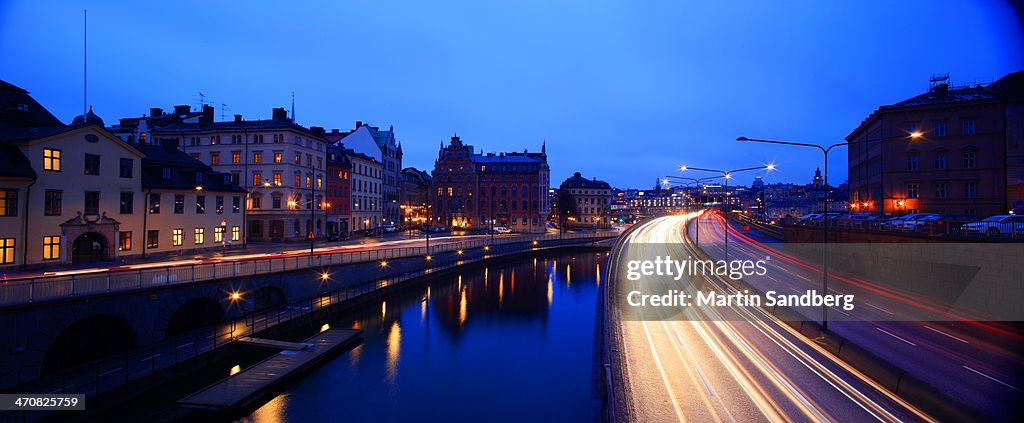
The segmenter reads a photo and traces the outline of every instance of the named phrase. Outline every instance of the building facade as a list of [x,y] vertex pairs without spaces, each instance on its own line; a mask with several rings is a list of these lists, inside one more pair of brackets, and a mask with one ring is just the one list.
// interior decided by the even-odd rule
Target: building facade
[[428,219],[427,210],[427,205],[429,201],[429,195],[432,184],[432,177],[425,171],[410,167],[403,169],[400,175],[400,206],[403,216],[403,221],[406,226],[418,227],[426,223]]
[[350,232],[351,216],[351,163],[341,148],[335,145],[329,145],[327,151],[327,188],[326,192],[327,202],[326,207],[328,219],[327,228],[327,233],[329,237],[347,236]]
[[850,210],[885,215],[898,215],[917,212],[985,216],[1000,214],[1024,207],[1024,90],[1024,70],[1006,76],[992,84],[951,88],[944,78],[933,81],[933,86],[928,92],[892,105],[882,106],[861,123],[846,139],[852,143],[848,148]]
[[477,154],[471,145],[464,144],[456,134],[447,146],[442,145],[432,175],[434,188],[430,191],[432,208],[430,212],[433,225],[461,228],[483,228],[503,226],[518,232],[541,233],[545,231],[550,209],[550,199],[548,195],[550,180],[545,146],[539,153],[522,152]]
[[402,221],[402,210],[399,203],[403,152],[401,144],[397,141],[393,125],[385,131],[376,126],[365,124],[361,121],[356,121],[353,131],[343,132],[333,128],[326,136],[333,144],[341,141],[348,148],[373,158],[383,166],[383,171],[381,175],[382,190],[381,194],[382,200],[381,206],[383,222],[379,225],[399,225]]
[[303,241],[313,237],[320,238],[325,235],[326,205],[326,151],[328,143],[321,128],[306,128],[294,123],[283,108],[273,108],[271,120],[243,120],[241,115],[234,115],[233,121],[213,122],[212,108],[205,108],[207,116],[200,121],[176,123],[154,129],[149,138],[159,143],[177,143],[181,151],[211,166],[214,170],[232,175],[232,179],[247,191],[247,212],[244,235],[250,241]]
[[[0,266],[79,263],[152,253],[176,253],[221,247],[225,243],[211,242],[217,234],[229,237],[233,228],[240,232],[242,210],[233,213],[227,207],[218,212],[207,209],[241,200],[242,188],[230,183],[230,175],[220,174],[174,149],[166,151],[156,146],[125,142],[105,130],[101,119],[90,111],[65,126],[20,88],[0,81],[0,99],[16,106],[0,111],[0,142],[3,154],[0,175]],[[182,209],[187,202],[195,212],[180,216],[151,214],[149,197],[155,193],[169,199],[181,197]],[[147,234],[153,234],[153,248],[147,248]]]
[[350,178],[351,204],[351,225],[352,231],[371,231],[375,233],[387,223],[383,216],[383,181],[384,165],[374,157],[347,148],[344,152],[351,166]]
[[568,227],[607,228],[611,226],[611,215],[612,189],[609,183],[595,179],[585,179],[580,172],[575,172],[573,176],[562,182],[558,189],[561,192],[568,191],[576,202],[578,212],[578,216],[569,216]]

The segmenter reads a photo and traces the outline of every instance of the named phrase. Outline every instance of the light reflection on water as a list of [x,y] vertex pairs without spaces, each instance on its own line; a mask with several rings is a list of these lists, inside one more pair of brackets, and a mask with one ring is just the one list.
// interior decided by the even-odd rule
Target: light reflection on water
[[358,327],[364,330],[364,343],[324,364],[243,420],[260,422],[353,421],[593,421],[599,407],[591,395],[594,316],[598,282],[597,273],[605,255],[581,254],[556,256],[564,266],[560,270],[556,259],[541,259],[479,269],[469,268],[447,282],[439,281],[385,299],[376,310],[373,304],[353,311],[350,316],[329,322],[332,328]]

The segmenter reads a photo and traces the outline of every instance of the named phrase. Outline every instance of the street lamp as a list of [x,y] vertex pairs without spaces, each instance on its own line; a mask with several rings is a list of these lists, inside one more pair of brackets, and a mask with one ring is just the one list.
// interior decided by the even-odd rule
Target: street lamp
[[[725,187],[724,199],[727,207],[730,206],[728,198],[729,194],[728,189],[728,182],[735,173],[758,170],[764,170],[773,171],[777,167],[772,163],[767,164],[767,165],[745,168],[729,170],[723,170],[703,168],[691,167],[685,165],[680,167],[681,171],[691,170],[720,173],[724,180],[724,189]],[[724,234],[725,244],[724,250],[725,254],[725,260],[728,261],[729,212],[724,215],[726,221],[724,226],[725,236]]]
[[[881,142],[893,140],[908,140],[912,142],[924,137],[921,131],[913,131],[906,136],[890,137],[877,139],[853,141],[833,144],[826,147],[816,144],[762,139],[753,139],[741,136],[735,140],[742,142],[752,142],[815,148],[822,152],[824,161],[823,170],[823,222],[824,226],[823,233],[823,295],[828,295],[828,236],[830,223],[829,218],[828,165],[828,154],[834,148],[844,146],[874,142]],[[822,304],[822,330],[827,330],[828,326],[827,313],[828,307]]]
[[[688,182],[684,182],[685,185],[697,184],[722,177],[722,175],[702,178],[692,178],[667,175],[665,177],[664,184],[669,186],[670,180],[677,180],[690,181]],[[695,240],[696,244],[699,245],[699,235],[700,231],[699,226],[699,215],[695,222],[696,235]],[[690,205],[690,199],[686,199],[687,211],[689,211]]]

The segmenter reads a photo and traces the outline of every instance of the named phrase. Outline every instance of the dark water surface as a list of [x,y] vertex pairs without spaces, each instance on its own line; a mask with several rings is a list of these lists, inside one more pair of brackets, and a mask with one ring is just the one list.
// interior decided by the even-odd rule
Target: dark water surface
[[600,409],[591,395],[595,304],[606,253],[573,253],[485,267],[468,267],[459,276],[411,289],[355,311],[331,323],[333,328],[354,327],[364,329],[365,342],[303,377],[290,388],[252,413],[246,420],[259,422],[358,421],[593,421]]

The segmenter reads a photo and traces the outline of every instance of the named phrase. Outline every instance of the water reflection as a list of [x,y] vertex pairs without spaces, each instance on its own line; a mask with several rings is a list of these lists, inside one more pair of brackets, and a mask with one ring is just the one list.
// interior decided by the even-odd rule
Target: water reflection
[[[377,310],[374,303],[353,310],[351,316],[330,321],[332,328],[357,327],[364,329],[364,342],[298,381],[290,390],[250,415],[255,421],[418,421],[429,415],[432,419],[450,421],[506,421],[593,420],[596,404],[591,396],[594,315],[597,290],[597,274],[605,257],[581,254],[482,268],[469,267],[452,279],[387,297]],[[557,269],[560,259],[565,269]]]

